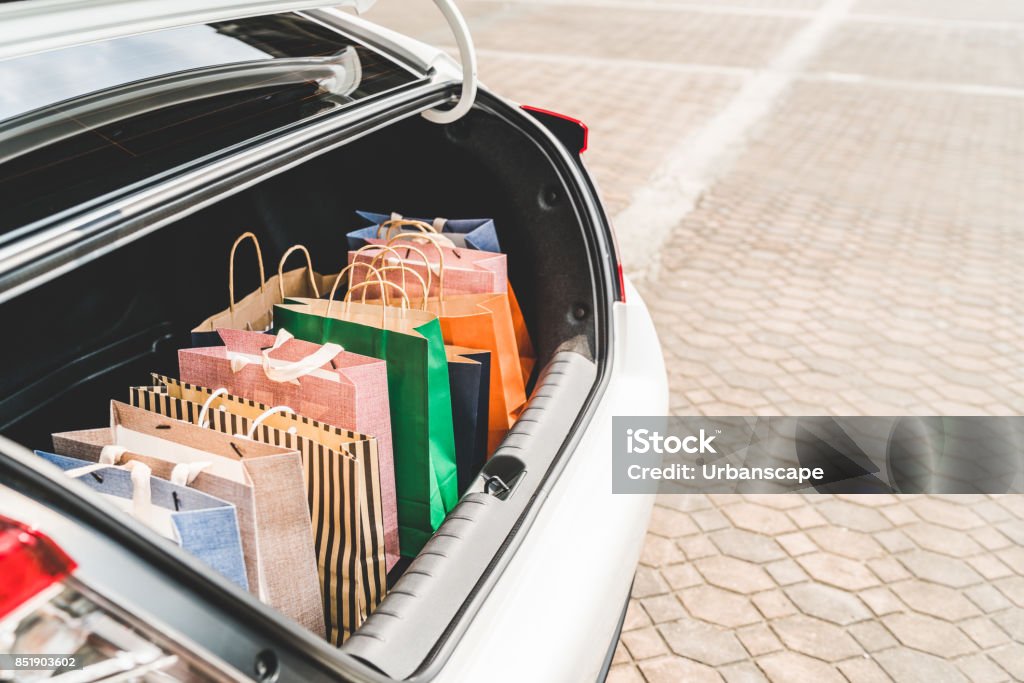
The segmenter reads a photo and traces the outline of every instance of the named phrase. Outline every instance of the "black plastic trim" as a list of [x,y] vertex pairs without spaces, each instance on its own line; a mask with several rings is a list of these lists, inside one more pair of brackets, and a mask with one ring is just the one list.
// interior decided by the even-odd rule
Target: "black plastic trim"
[[597,678],[597,683],[605,683],[613,662],[615,653],[621,636],[632,593],[633,583],[631,582],[630,587],[627,593],[619,619],[605,656],[604,662]]

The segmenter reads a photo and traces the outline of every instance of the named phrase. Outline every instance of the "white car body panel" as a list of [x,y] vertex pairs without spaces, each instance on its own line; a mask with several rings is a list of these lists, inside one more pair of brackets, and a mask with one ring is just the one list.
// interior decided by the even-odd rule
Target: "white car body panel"
[[595,681],[610,647],[644,541],[654,495],[612,495],[611,433],[613,415],[663,415],[668,409],[668,387],[663,358],[654,325],[638,291],[627,282],[626,302],[614,305],[615,348],[611,379],[581,442],[558,479],[512,559],[437,678],[438,682],[486,681],[497,683]]
[[[613,415],[665,415],[668,410],[668,383],[657,333],[638,291],[626,280],[626,302],[613,304],[613,363],[607,385],[581,440],[552,487],[512,558],[435,679],[438,683],[470,681],[595,681],[612,641],[643,544],[654,496],[612,494],[611,437]],[[102,0],[30,0],[0,6],[0,59],[165,28],[262,14],[318,8],[324,3],[296,1]],[[404,54],[437,69],[441,78],[460,79],[458,64],[442,52],[348,15],[325,9],[337,19],[379,34],[383,41],[404,48]],[[374,0],[335,0],[331,4],[366,9]]]

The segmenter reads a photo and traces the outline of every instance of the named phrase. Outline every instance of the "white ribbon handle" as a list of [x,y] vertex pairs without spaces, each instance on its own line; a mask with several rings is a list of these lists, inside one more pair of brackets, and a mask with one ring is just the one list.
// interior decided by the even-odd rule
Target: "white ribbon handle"
[[147,465],[138,461],[130,461],[124,465],[130,471],[132,486],[132,515],[149,526],[156,526],[152,523],[153,511],[151,483],[151,468]]
[[[180,539],[166,512],[152,503],[152,472],[150,467],[143,462],[131,460],[120,466],[100,462],[67,470],[65,474],[76,479],[106,469],[128,470],[130,474],[131,488],[130,510],[126,510],[121,504],[116,506],[128,513],[134,518],[160,535],[180,543]],[[94,475],[102,485],[103,479],[98,475]],[[123,455],[124,449],[120,449],[118,456]],[[118,448],[113,446],[112,451],[116,453]],[[101,495],[109,495],[100,490]]]
[[[287,412],[293,415],[298,415],[295,410],[288,406],[281,405],[270,408],[254,419],[245,438],[252,440],[258,428],[263,421],[274,414]],[[298,430],[293,426],[288,429],[287,432],[293,434]]]
[[80,478],[95,471],[106,468],[112,465],[101,463],[95,463],[71,469],[65,471],[66,475],[73,478]]
[[[152,473],[150,466],[138,461],[129,461],[120,467],[129,471],[132,485],[131,501],[132,505],[132,516],[154,529],[158,529],[160,525],[156,520],[152,501],[151,480]],[[109,462],[101,462],[67,470],[64,474],[77,479],[97,471],[117,466]],[[120,449],[122,456],[125,449]],[[115,449],[118,447],[105,447],[110,448]]]
[[197,424],[204,428],[209,428],[209,421],[207,418],[208,413],[215,399],[219,396],[228,394],[227,388],[221,387],[212,392],[210,396],[206,400],[203,405],[199,414]]
[[171,483],[180,486],[189,486],[201,472],[212,464],[211,462],[201,461],[190,463],[180,463],[174,466],[171,473],[170,478]]
[[[290,333],[282,329],[278,333],[274,343],[271,347],[262,351],[262,367],[267,378],[274,382],[299,384],[298,379],[314,372],[328,363],[335,357],[344,350],[341,345],[333,343],[324,344],[314,353],[304,358],[295,361],[285,362],[276,361],[270,358],[270,353],[279,348],[288,341],[294,338]],[[231,358],[231,367],[233,372],[237,372],[251,363],[247,358],[235,356]]]
[[102,447],[98,461],[98,464],[106,466],[121,464],[120,463],[128,449],[115,445],[107,445]]
[[161,509],[153,505],[151,482],[152,474],[150,466],[138,461],[130,461],[123,466],[130,471],[132,487],[132,516],[160,535],[180,543],[180,539],[177,534],[175,529]]

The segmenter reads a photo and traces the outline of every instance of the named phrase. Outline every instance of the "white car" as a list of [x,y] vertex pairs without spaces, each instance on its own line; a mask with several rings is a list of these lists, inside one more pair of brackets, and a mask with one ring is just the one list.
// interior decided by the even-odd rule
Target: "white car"
[[[611,416],[666,413],[667,379],[655,330],[639,294],[624,280],[607,218],[582,161],[587,129],[572,119],[512,103],[476,86],[475,61],[465,24],[448,0],[437,0],[455,30],[465,69],[440,51],[371,24],[350,12],[303,2],[252,2],[28,0],[0,5],[0,143],[0,359],[0,680],[41,680],[71,654],[79,660],[60,680],[128,680],[391,681],[596,681],[607,673],[653,501],[649,495],[612,495]],[[296,241],[309,246],[322,273],[337,267],[357,209],[401,209],[412,215],[493,216],[538,357],[528,409],[439,530],[394,584],[384,602],[339,650],[302,629],[34,456],[28,449],[50,447],[49,433],[104,424],[110,402],[157,371],[175,374],[176,349],[187,345],[191,326],[227,304],[225,254],[239,231],[254,229],[277,254]],[[255,287],[255,271],[239,268],[239,290]],[[45,661],[16,661],[14,655],[53,656]]]

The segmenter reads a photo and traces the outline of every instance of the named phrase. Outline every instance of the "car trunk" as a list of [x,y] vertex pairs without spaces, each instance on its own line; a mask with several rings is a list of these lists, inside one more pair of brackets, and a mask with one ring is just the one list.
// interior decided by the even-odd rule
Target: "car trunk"
[[[595,265],[596,246],[575,188],[551,152],[551,141],[530,130],[522,115],[487,95],[470,115],[455,124],[440,127],[413,116],[331,150],[311,150],[303,162],[285,170],[272,170],[260,181],[96,258],[84,253],[80,266],[0,305],[6,331],[0,349],[6,363],[0,382],[0,433],[30,448],[49,448],[50,433],[106,425],[110,398],[127,400],[129,386],[149,383],[151,371],[177,376],[177,349],[188,345],[193,325],[228,306],[227,256],[233,240],[246,229],[258,234],[270,272],[283,252],[295,242],[307,245],[319,272],[337,272],[346,261],[346,231],[361,225],[355,210],[398,211],[411,216],[494,217],[502,250],[508,254],[509,280],[519,300],[538,355],[528,409],[445,524],[400,579],[391,575],[391,595],[344,649],[392,677],[405,677],[428,665],[486,581],[531,501],[535,499],[596,383],[602,287]],[[258,272],[251,254],[240,249],[236,266],[237,292],[251,292],[258,284]]]

